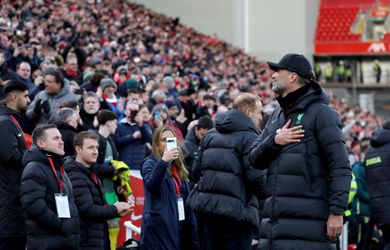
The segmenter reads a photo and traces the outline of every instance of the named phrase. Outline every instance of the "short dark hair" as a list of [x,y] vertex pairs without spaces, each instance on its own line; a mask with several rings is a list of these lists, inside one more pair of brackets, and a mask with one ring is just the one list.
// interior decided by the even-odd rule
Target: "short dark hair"
[[39,125],[33,130],[32,137],[33,143],[36,144],[38,140],[42,140],[46,139],[46,130],[51,129],[57,128],[58,127],[54,124],[41,124],[43,125]]
[[119,118],[118,117],[113,111],[109,110],[102,110],[97,114],[97,118],[99,125],[103,125],[106,124],[107,120],[108,121],[114,120]]
[[75,101],[66,101],[68,102],[64,102],[61,106],[61,108],[70,108],[74,110],[76,110],[79,105],[79,102]]
[[17,65],[16,69],[18,70],[20,67],[22,63],[26,63],[27,64],[31,67],[31,64],[27,61],[19,61],[21,62],[17,63]]
[[51,70],[46,70],[44,74],[45,76],[48,75],[52,75],[54,77],[55,81],[56,82],[61,84],[61,87],[63,87],[65,82],[63,75],[60,70],[52,68],[49,69]]
[[212,129],[214,126],[214,124],[211,118],[209,117],[211,116],[206,115],[201,117],[198,120],[198,125],[197,123],[196,128],[201,129]]
[[99,140],[99,136],[94,132],[88,131],[84,131],[77,134],[76,134],[73,140],[73,146],[75,147],[77,146],[82,147],[85,139],[92,139],[97,141]]

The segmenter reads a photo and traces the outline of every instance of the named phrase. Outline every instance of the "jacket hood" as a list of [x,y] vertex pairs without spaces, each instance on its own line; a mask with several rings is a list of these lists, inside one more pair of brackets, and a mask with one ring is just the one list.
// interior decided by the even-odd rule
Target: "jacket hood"
[[22,115],[18,112],[4,105],[1,105],[0,108],[0,115],[12,115],[16,118],[14,119],[19,119],[21,116]]
[[185,138],[187,140],[196,143],[194,144],[198,144],[198,140],[195,133],[195,128],[192,128],[187,134]]
[[371,146],[374,147],[379,147],[387,143],[390,143],[390,130],[384,129],[378,129],[372,136],[370,142]]
[[216,123],[215,127],[218,132],[223,133],[227,133],[239,131],[252,131],[258,133],[258,131],[255,125],[251,119],[241,111],[233,109],[226,112],[218,115],[216,119]]

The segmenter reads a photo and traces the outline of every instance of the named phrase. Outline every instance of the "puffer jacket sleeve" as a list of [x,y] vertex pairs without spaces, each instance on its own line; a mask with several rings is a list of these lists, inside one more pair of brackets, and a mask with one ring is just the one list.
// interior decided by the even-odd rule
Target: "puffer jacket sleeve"
[[167,173],[167,171],[168,163],[167,163],[162,160],[158,160],[158,161],[150,157],[144,161],[141,167],[141,173],[145,187],[150,193],[158,193],[162,186],[165,177]]
[[252,166],[257,169],[266,169],[273,160],[277,157],[279,153],[283,146],[278,145],[274,142],[274,138],[276,135],[276,127],[270,122],[273,120],[278,118],[275,118],[277,112],[275,111],[267,123],[265,128],[261,134],[259,135],[250,148],[248,158],[249,161]]
[[245,171],[246,178],[248,181],[250,189],[255,195],[258,199],[262,199],[264,197],[265,193],[266,171],[267,170],[264,170],[254,169],[252,165],[249,160],[249,154],[251,146],[256,138],[257,134],[253,133],[245,137],[245,139],[242,145],[243,145],[242,150],[242,161]]
[[84,174],[74,171],[67,173],[73,186],[73,191],[75,202],[77,206],[79,214],[81,217],[89,219],[96,221],[104,222],[108,219],[114,218],[118,216],[118,211],[114,205],[100,205],[94,204],[93,197],[88,187],[88,181],[84,178],[86,178]]
[[337,113],[324,104],[316,113],[317,113],[315,124],[315,133],[317,136],[317,144],[318,144],[329,173],[328,183],[329,197],[329,210],[330,214],[339,215],[343,215],[344,211],[347,207],[349,190],[352,177],[352,171],[348,159],[346,147],[343,140],[343,136],[341,128],[341,122]]
[[[0,138],[2,138],[3,143],[0,143],[0,162],[5,163],[10,162],[17,163],[22,168],[22,160],[23,154],[26,150],[20,150],[19,145],[17,134],[19,133],[17,128],[14,122],[10,119],[3,119],[1,124],[2,128],[0,131]],[[3,167],[7,167],[9,164],[2,164]],[[10,166],[15,166],[14,164]]]
[[61,232],[62,226],[62,221],[47,205],[45,200],[47,187],[46,184],[45,175],[42,169],[33,165],[27,165],[24,171],[22,176],[21,189],[21,199],[22,205],[28,218],[34,221],[38,224],[43,225],[50,229],[54,231]]

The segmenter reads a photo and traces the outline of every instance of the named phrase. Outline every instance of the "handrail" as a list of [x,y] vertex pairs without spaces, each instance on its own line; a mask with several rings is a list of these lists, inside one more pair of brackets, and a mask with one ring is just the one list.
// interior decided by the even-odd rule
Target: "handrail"
[[126,240],[132,238],[132,232],[136,232],[135,233],[140,235],[141,231],[141,228],[136,226],[130,221],[126,221],[125,220],[124,225],[126,228]]

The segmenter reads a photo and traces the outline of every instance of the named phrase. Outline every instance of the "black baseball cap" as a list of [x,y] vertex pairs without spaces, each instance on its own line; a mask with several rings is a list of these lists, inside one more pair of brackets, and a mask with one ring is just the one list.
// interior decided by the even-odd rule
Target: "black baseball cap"
[[314,74],[311,66],[309,62],[303,55],[297,54],[287,54],[278,62],[280,63],[267,62],[267,63],[272,70],[276,71],[282,69],[297,73],[297,74],[306,79],[311,80],[314,78]]
[[18,80],[14,79],[13,79],[5,85],[3,91],[5,96],[12,91],[16,90],[23,91],[28,90],[28,87],[22,82]]

